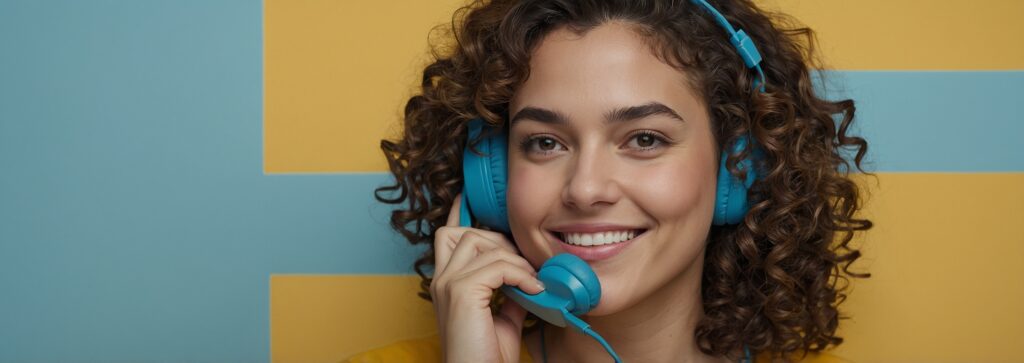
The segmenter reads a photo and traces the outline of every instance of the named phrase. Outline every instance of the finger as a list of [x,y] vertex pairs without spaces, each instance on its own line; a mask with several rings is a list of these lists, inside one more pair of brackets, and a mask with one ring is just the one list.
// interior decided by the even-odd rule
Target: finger
[[495,248],[481,253],[475,258],[470,261],[463,267],[460,269],[467,271],[474,271],[498,261],[503,261],[511,263],[536,276],[536,272],[530,263],[524,258],[520,256],[501,249]]
[[[481,288],[487,288],[487,293],[482,297],[489,300],[490,292],[499,288],[503,285],[508,285],[518,287],[529,294],[534,294],[543,291],[541,283],[534,275],[532,271],[524,269],[517,265],[508,261],[500,260],[491,263],[476,270],[462,272],[448,284],[454,294],[475,293],[481,291]],[[452,296],[452,300],[459,300],[461,296]]]
[[[434,253],[435,259],[434,267],[435,267],[434,277],[440,276],[446,268],[457,242],[452,235],[457,232],[454,227],[442,226],[435,231]],[[457,233],[461,236],[461,231]]]
[[[500,244],[493,247],[489,247],[479,250],[486,250],[497,247],[501,247],[514,253],[518,254],[518,250],[509,242],[505,236],[500,233],[467,227],[462,227],[442,226],[435,231],[434,253],[435,259],[435,277],[440,275],[447,269],[454,252],[457,248],[463,238],[465,233],[470,231],[474,234],[482,237],[487,240],[496,241]],[[471,254],[469,257],[475,256],[475,254]],[[471,245],[464,248],[474,247]]]
[[460,217],[460,211],[462,194],[460,193],[455,197],[450,209],[445,226],[439,228],[435,231],[434,252],[435,257],[434,270],[435,268],[434,276],[440,276],[446,268],[454,248],[463,231],[453,229],[458,228]]
[[460,220],[461,206],[461,202],[462,194],[460,193],[456,195],[456,196],[450,209],[447,220],[446,226],[450,226],[455,227],[459,226]]
[[[461,220],[462,205],[461,201],[464,196],[461,193],[457,194],[449,211],[446,223],[446,226],[450,227],[471,228],[469,227],[464,227],[460,226]],[[504,236],[498,232],[480,229],[473,229],[480,233],[486,235],[493,240],[498,240]],[[515,248],[510,243],[510,247]],[[457,242],[457,237],[455,241]]]
[[499,261],[505,261],[527,272],[533,276],[537,276],[537,271],[534,270],[534,267],[530,266],[528,261],[520,255],[511,253],[501,248],[495,248],[481,252],[474,258],[468,261],[465,266],[460,269],[462,271],[476,271],[488,265],[496,263]]
[[[450,257],[445,269],[453,269],[457,271],[463,270],[468,263],[482,253],[494,249],[501,249],[513,254],[517,253],[513,247],[508,242],[503,243],[493,240],[488,236],[477,232],[480,230],[472,229],[463,231]],[[505,239],[502,235],[500,238]]]

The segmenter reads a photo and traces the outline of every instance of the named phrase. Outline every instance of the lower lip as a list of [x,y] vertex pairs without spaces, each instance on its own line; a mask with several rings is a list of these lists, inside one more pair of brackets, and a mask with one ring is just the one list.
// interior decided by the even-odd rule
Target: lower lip
[[646,231],[627,241],[597,246],[580,246],[569,244],[555,237],[559,242],[565,252],[575,255],[585,261],[593,262],[608,259],[614,257],[646,233]]

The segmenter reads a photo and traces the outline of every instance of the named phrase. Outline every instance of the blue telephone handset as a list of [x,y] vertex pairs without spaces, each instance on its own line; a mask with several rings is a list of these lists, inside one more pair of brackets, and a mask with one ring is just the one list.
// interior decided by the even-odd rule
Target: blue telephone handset
[[575,316],[588,312],[596,305],[600,298],[601,287],[598,278],[592,269],[582,260],[572,254],[559,254],[546,261],[538,272],[537,278],[545,285],[545,290],[538,294],[534,295],[527,294],[518,288],[506,285],[502,287],[504,293],[522,306],[544,320],[561,327],[571,326],[576,328],[582,332],[586,328],[584,324],[580,325]]

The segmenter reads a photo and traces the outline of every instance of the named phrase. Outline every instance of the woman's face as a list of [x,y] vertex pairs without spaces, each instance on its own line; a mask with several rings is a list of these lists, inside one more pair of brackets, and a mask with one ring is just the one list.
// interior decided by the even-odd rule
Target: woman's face
[[[657,59],[640,37],[622,23],[610,22],[595,28],[580,38],[561,28],[552,32],[538,45],[530,60],[530,77],[516,92],[510,104],[508,205],[513,236],[523,254],[536,268],[553,255],[565,252],[576,254],[589,262],[602,282],[602,300],[590,315],[599,316],[621,311],[644,299],[669,282],[685,274],[701,274],[704,246],[711,224],[715,195],[717,153],[706,109],[688,85],[683,73]],[[615,242],[631,234],[637,235],[629,241]],[[596,241],[603,246],[580,247]],[[612,233],[594,235],[604,230]]]

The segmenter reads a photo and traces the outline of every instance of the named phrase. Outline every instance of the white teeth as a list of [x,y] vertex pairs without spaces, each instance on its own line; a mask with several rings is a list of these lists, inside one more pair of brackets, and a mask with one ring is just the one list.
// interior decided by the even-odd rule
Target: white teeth
[[584,246],[596,246],[621,242],[633,239],[637,233],[631,229],[627,231],[616,231],[596,233],[563,233],[561,234],[565,242],[570,244]]

